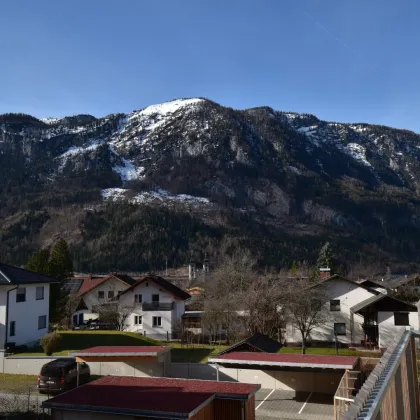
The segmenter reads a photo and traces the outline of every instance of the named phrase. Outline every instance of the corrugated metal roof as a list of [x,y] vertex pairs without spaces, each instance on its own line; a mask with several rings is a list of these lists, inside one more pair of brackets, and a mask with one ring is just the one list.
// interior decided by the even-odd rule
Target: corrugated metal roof
[[243,352],[235,352],[222,355],[215,358],[210,358],[209,363],[234,364],[265,365],[286,367],[309,368],[322,368],[345,369],[352,369],[356,364],[359,357],[345,356],[308,355],[296,354],[273,354],[265,353]]
[[140,415],[156,415],[163,419],[170,413],[177,413],[172,418],[183,418],[193,410],[214,398],[247,400],[259,390],[261,385],[229,382],[162,378],[107,376],[98,380],[46,401],[41,406],[48,408],[56,408],[81,411],[86,410],[111,413],[128,413]]

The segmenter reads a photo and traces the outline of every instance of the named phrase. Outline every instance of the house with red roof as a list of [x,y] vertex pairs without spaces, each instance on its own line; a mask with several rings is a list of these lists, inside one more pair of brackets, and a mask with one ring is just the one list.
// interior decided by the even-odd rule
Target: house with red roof
[[162,277],[150,274],[138,280],[124,274],[114,273],[106,276],[90,276],[79,278],[75,278],[66,283],[66,290],[79,299],[76,310],[73,315],[73,325],[79,325],[90,320],[101,319],[100,313],[105,314],[107,308],[114,308],[113,310],[123,312],[123,329],[132,332],[137,332],[152,338],[163,339],[174,336],[176,332],[180,328],[182,317],[185,311],[185,302],[192,297],[186,292]]
[[136,280],[126,274],[112,273],[113,274],[99,276],[91,275],[80,277],[76,277],[66,282],[62,288],[63,292],[69,293],[73,295],[75,299],[79,300],[75,311],[72,317],[72,323],[75,327],[81,325],[89,321],[97,319],[99,316],[97,309],[100,306],[112,301],[121,293],[131,286],[136,283]]
[[182,317],[185,311],[185,302],[191,298],[189,294],[162,277],[150,274],[129,287],[119,295],[119,299],[120,305],[127,307],[133,307],[133,311],[127,320],[127,331],[138,332],[149,337],[157,339],[166,339],[167,336],[172,337],[180,331],[181,327]]
[[90,420],[94,418],[99,420],[135,418],[140,420],[165,419],[217,420],[221,419],[238,420],[255,420],[255,393],[260,389],[260,385],[252,384],[198,380],[159,378],[130,377],[107,376],[43,402],[42,407],[50,411],[52,420]]

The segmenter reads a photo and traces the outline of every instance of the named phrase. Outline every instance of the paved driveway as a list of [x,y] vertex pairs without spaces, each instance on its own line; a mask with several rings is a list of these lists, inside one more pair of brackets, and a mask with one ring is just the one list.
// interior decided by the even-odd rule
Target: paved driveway
[[333,418],[333,396],[328,395],[305,392],[286,391],[265,389],[262,389],[256,393],[256,420],[271,420],[275,419],[290,420],[327,420]]

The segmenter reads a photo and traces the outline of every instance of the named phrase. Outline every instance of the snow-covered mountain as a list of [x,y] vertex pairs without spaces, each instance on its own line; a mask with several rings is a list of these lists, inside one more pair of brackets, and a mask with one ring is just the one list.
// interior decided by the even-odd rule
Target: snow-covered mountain
[[364,235],[371,241],[382,244],[385,240],[401,241],[420,229],[418,202],[420,183],[420,135],[409,131],[368,124],[348,124],[322,121],[312,115],[277,111],[267,107],[238,110],[223,107],[207,99],[180,99],[124,114],[113,114],[99,119],[89,115],[38,119],[24,114],[5,114],[0,116],[0,198],[5,205],[0,211],[3,218],[10,218],[19,211],[36,207],[35,203],[56,206],[53,199],[46,199],[50,194],[61,197],[64,206],[80,203],[91,208],[107,203],[126,203],[131,205],[178,206],[199,215],[201,210],[208,220],[209,214],[229,210],[293,236],[326,236],[338,231],[353,235]]

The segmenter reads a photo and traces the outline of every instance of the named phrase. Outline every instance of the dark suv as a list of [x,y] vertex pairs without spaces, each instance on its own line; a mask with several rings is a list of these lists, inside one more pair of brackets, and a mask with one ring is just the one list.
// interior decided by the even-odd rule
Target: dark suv
[[[77,364],[75,358],[61,358],[52,361],[44,365],[41,370],[39,377],[38,375],[37,387],[40,393],[56,393],[71,389],[77,386]],[[79,385],[88,382],[90,378],[90,367],[84,362],[79,364]]]

